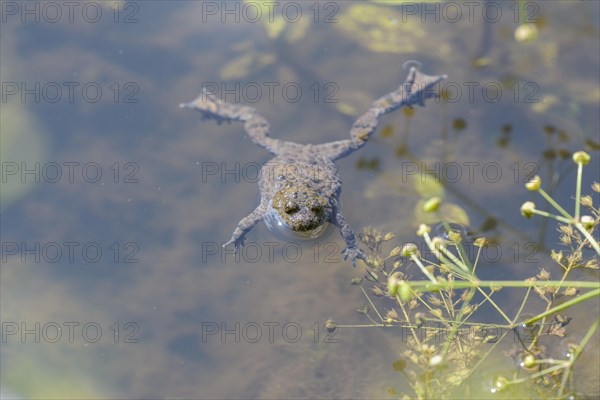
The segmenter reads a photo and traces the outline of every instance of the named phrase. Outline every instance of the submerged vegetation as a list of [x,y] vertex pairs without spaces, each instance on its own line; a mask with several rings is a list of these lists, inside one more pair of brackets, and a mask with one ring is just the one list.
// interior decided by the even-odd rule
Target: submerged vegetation
[[[581,150],[571,156],[577,168],[573,213],[569,213],[544,190],[540,177],[536,176],[525,184],[527,189],[538,193],[554,208],[555,212],[542,211],[532,202],[525,202],[521,208],[523,217],[541,216],[557,221],[560,244],[567,249],[550,249],[550,257],[563,273],[555,277],[544,267],[539,267],[536,275],[524,280],[483,280],[478,274],[481,252],[490,242],[484,237],[472,238],[462,225],[448,222],[441,212],[442,199],[434,196],[421,203],[424,212],[436,215],[441,222],[433,234],[430,225],[420,224],[417,234],[422,238],[422,247],[412,242],[385,252],[386,242],[392,241],[396,235],[367,227],[359,237],[369,250],[365,276],[353,279],[352,284],[359,287],[368,302],[357,311],[369,319],[370,325],[338,325],[346,327],[382,327],[400,329],[404,343],[400,348],[401,357],[393,363],[393,368],[401,374],[412,389],[412,393],[400,393],[393,387],[388,388],[389,395],[405,398],[480,398],[485,396],[552,398],[573,398],[590,394],[575,385],[574,366],[597,333],[600,322],[596,307],[583,334],[572,339],[567,333],[572,318],[569,313],[573,307],[592,300],[592,304],[597,304],[600,297],[600,284],[594,271],[595,281],[572,280],[572,272],[579,269],[597,270],[600,249],[597,238],[600,212],[591,195],[582,195],[582,179],[584,166],[590,162],[590,156]],[[526,308],[534,295],[541,299],[544,308],[532,316]],[[496,294],[509,291],[511,297],[520,299],[515,310]],[[490,366],[508,364],[501,359],[513,359],[517,367],[499,370]],[[551,345],[553,338],[567,338],[559,347],[560,353]],[[592,192],[600,193],[600,183],[596,182],[591,187]],[[501,322],[484,322],[491,319]]]

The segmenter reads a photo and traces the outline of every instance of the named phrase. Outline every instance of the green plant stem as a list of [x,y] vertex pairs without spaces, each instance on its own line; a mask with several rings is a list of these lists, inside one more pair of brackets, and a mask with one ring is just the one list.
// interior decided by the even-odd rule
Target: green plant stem
[[533,288],[529,287],[526,292],[526,293],[516,314],[514,319],[511,324],[512,325],[514,325],[520,318],[520,316],[524,308],[532,289]]
[[376,313],[382,322],[383,321],[384,321],[383,317],[381,316],[379,312],[362,286],[361,284],[360,287],[360,288],[364,295],[367,299],[369,303]]
[[435,278],[426,268],[421,262],[421,260],[414,254],[412,254],[410,258],[416,264],[427,278],[433,283],[437,283],[436,279]]
[[[434,285],[429,281],[410,281],[411,287],[420,289],[426,291],[433,291],[441,289],[461,289],[475,287],[493,287],[514,288],[549,287],[559,287],[564,281],[549,280],[547,281],[484,281],[474,280],[472,281],[468,281],[438,282]],[[600,290],[600,282],[580,281],[566,281],[569,287],[572,287],[586,289],[596,289]]]
[[599,244],[580,222],[576,222],[574,225],[586,238],[594,249],[599,256],[600,254],[600,246]]
[[600,246],[596,240],[593,237],[578,220],[575,220],[571,218],[565,218],[557,215],[551,214],[541,210],[533,209],[532,213],[549,218],[552,218],[569,225],[572,224],[584,235],[590,244],[594,249],[600,256]]
[[395,327],[392,325],[388,325],[376,323],[372,323],[374,324],[338,324],[337,327],[342,328],[364,328],[383,327],[383,328],[390,327]]
[[[465,265],[467,269],[467,271],[471,271],[474,269],[473,268],[464,250],[464,248],[460,243],[456,243],[454,244],[460,256],[463,265]],[[447,233],[449,233],[452,229],[450,225],[447,221],[443,219],[442,215],[438,212],[438,214]]]
[[[441,244],[438,248],[434,245],[428,233],[425,233],[423,236],[429,249],[442,263],[447,264],[451,268],[453,264],[459,268],[454,270],[458,275],[463,276],[464,271],[465,272],[470,275],[470,272],[467,267],[463,264]],[[451,256],[453,258],[448,258]],[[441,250],[444,249],[444,251]]]
[[[469,268],[455,256],[448,249],[445,245],[441,244],[440,243],[437,250],[438,250],[447,258],[451,260],[453,264],[460,268],[463,272],[465,272],[470,275],[471,272]],[[431,250],[434,251],[434,249]]]
[[577,175],[576,184],[575,207],[575,220],[579,222],[580,216],[580,208],[581,188],[583,165],[582,163],[578,163]]
[[[448,183],[440,176],[434,173],[432,176],[443,185],[444,189],[446,190],[462,202],[469,205],[472,210],[486,218],[492,219],[496,221],[499,227],[503,227],[511,232],[518,237],[522,238],[525,242],[532,241],[533,238],[524,233],[524,231],[510,224],[503,219],[497,217],[474,199],[468,196],[461,190]],[[416,156],[407,149],[403,154],[406,159],[418,167],[418,171],[421,175],[428,173],[423,169],[424,161]],[[410,118],[406,118],[406,128],[401,141],[404,145],[407,141],[408,129]],[[541,250],[548,251],[543,245]],[[441,104],[446,104],[446,101]]]
[[562,222],[566,224],[571,224],[573,223],[573,219],[571,217],[567,218],[553,214],[547,212],[542,210],[536,209],[532,209],[531,212],[538,215],[545,217],[554,219],[560,222]]
[[451,343],[457,335],[458,331],[462,325],[462,321],[465,311],[469,305],[474,295],[475,289],[471,288],[468,293],[459,311],[458,315],[454,318],[453,325],[451,329],[450,334],[447,340],[445,341],[444,350],[443,349],[445,356],[448,353]]
[[591,298],[600,296],[600,289],[596,289],[576,297],[577,298],[572,299],[552,308],[523,322],[528,325],[557,312],[568,308],[574,305],[582,302]]
[[[600,317],[596,319],[596,320],[588,330],[584,338],[582,339],[574,353],[569,362],[568,368],[571,369],[571,368],[579,356],[598,328],[600,324]],[[562,378],[561,385],[559,393],[559,397],[561,397],[565,386],[566,386],[566,380],[568,379],[569,373],[564,373]]]
[[555,365],[553,366],[545,369],[538,372],[519,379],[516,379],[507,383],[507,385],[511,385],[523,383],[543,376],[557,370],[563,369],[565,368],[564,363],[562,364]]
[[479,260],[480,256],[483,246],[479,246],[481,247],[478,247],[476,258],[473,264],[472,274],[475,275],[475,273]]
[[477,287],[478,290],[487,300],[501,315],[508,323],[509,323],[513,322],[511,320],[503,311],[491,298],[481,287]]
[[[398,294],[396,294],[396,299],[398,303],[406,321],[410,321],[408,314]],[[416,342],[420,345],[420,341],[414,329],[411,326],[410,330],[412,335]]]
[[552,197],[541,188],[538,191],[550,204],[566,218],[570,220],[574,219],[573,218],[570,214],[561,207]]

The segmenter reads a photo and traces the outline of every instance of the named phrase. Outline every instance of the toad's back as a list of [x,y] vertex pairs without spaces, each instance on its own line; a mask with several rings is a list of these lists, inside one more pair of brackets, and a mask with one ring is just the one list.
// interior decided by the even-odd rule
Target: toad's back
[[276,193],[285,187],[292,188],[298,188],[307,187],[312,189],[325,199],[332,206],[337,202],[341,189],[341,178],[339,177],[338,170],[334,162],[327,158],[319,155],[293,154],[286,154],[275,157],[262,166],[259,185],[261,197],[267,200],[272,200]]

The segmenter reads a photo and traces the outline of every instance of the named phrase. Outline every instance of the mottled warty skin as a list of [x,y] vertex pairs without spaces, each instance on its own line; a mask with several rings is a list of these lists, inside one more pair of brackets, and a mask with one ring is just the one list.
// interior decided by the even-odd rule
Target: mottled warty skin
[[192,102],[181,104],[180,107],[194,109],[202,113],[203,118],[215,119],[219,123],[226,121],[244,121],[246,131],[253,142],[273,153],[275,157],[262,166],[259,181],[261,201],[254,211],[240,221],[231,238],[224,246],[233,244],[237,252],[244,243],[245,236],[257,222],[264,220],[271,226],[275,224],[295,232],[304,233],[316,232],[329,222],[337,227],[346,244],[343,254],[345,259],[349,256],[354,266],[357,258],[366,259],[365,253],[356,247],[356,240],[352,228],[345,220],[338,206],[342,183],[334,161],[351,153],[363,146],[375,131],[381,116],[404,106],[423,105],[427,98],[435,96],[434,86],[447,76],[431,76],[423,74],[413,67],[402,85],[396,90],[373,102],[368,111],[357,119],[350,132],[350,139],[316,145],[310,144],[305,145],[274,139],[269,136],[269,124],[254,108],[222,102],[205,90]]
[[294,154],[283,154],[272,159],[262,167],[259,185],[261,196],[265,200],[260,202],[267,204],[266,217],[276,221],[281,221],[290,229],[297,232],[307,232],[315,230],[331,219],[336,208],[341,189],[341,182],[336,165],[330,160],[317,154],[303,154],[298,155]]

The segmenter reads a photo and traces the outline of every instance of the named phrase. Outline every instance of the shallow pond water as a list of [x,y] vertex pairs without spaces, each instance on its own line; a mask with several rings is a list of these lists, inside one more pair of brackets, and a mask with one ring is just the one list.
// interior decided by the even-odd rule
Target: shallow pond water
[[[238,259],[222,248],[240,219],[254,209],[258,201],[256,170],[270,156],[247,138],[241,124],[217,124],[177,105],[193,99],[204,84],[229,101],[252,105],[271,122],[271,136],[305,144],[347,139],[352,122],[377,98],[397,88],[406,74],[405,63],[418,60],[424,73],[449,75],[442,85],[445,95],[410,114],[400,111],[383,117],[379,131],[363,149],[337,163],[344,182],[341,199],[345,217],[358,233],[367,225],[397,234],[393,245],[419,240],[414,231],[423,218],[415,206],[440,186],[421,184],[421,165],[443,177],[447,216],[475,231],[496,237],[499,251],[482,262],[482,279],[523,279],[537,274],[541,265],[556,273],[547,251],[532,251],[531,242],[554,248],[558,236],[554,224],[521,218],[518,207],[534,197],[522,185],[532,173],[540,174],[560,204],[572,204],[575,170],[570,153],[583,148],[593,156],[583,183],[584,193],[599,176],[599,2],[444,2],[432,4],[392,2],[288,2],[273,6],[263,2],[157,1],[63,3],[62,2],[2,2],[0,71],[2,75],[1,311],[2,327],[0,388],[21,398],[387,398],[409,387],[391,365],[405,349],[393,329],[343,329],[328,334],[326,320],[347,324],[369,323],[357,310],[366,300],[350,279],[365,272],[340,257],[343,242],[334,228],[321,242],[298,245],[279,240],[260,223],[249,233],[248,244]],[[587,330],[586,315],[599,315],[598,301],[573,312],[575,335]],[[521,301],[506,293],[500,300],[509,311]],[[578,280],[598,280],[597,271],[578,274]],[[600,389],[592,384],[582,392],[596,395]],[[536,32],[515,31],[524,22]],[[593,356],[586,371],[599,371]],[[509,357],[493,367],[510,367]]]

